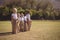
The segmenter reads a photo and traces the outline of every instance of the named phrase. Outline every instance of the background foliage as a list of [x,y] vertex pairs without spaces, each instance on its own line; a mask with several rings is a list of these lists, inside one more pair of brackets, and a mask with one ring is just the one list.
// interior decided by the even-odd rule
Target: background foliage
[[14,1],[10,3],[4,3],[6,4],[2,7],[0,7],[0,20],[10,20],[12,11],[12,8],[15,7],[18,9],[18,12],[22,12],[21,11],[25,12],[25,10],[26,10],[30,11],[31,15],[31,18],[36,20],[36,19],[41,20],[45,19],[43,20],[56,20],[60,19],[60,10],[56,10],[54,9],[52,4],[48,1],[44,1],[42,0],[38,2],[37,2],[33,0],[20,0],[18,1]]

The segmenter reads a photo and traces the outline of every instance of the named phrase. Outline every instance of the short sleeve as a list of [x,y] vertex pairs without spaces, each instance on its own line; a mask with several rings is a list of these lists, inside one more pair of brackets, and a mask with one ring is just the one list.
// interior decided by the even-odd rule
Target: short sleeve
[[28,14],[27,17],[28,20],[30,20],[30,14]]
[[14,14],[10,15],[13,16],[13,15]]
[[12,19],[17,19],[17,15],[15,14],[10,15],[14,18]]
[[24,20],[27,21],[27,17],[25,15]]

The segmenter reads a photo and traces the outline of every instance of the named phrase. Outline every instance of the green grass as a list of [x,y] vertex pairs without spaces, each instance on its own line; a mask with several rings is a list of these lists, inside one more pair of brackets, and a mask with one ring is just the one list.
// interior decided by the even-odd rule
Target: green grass
[[9,21],[0,21],[0,33],[9,32],[11,32],[12,31],[11,22]]
[[[21,32],[16,34],[6,35],[0,36],[0,40],[60,40],[60,20],[56,21],[57,20],[53,21],[49,20],[51,21],[45,20],[46,21],[42,20],[39,21],[37,20],[33,21],[32,20],[32,24],[31,31],[23,32]],[[12,31],[11,22],[9,21],[0,21],[0,33],[11,32]]]

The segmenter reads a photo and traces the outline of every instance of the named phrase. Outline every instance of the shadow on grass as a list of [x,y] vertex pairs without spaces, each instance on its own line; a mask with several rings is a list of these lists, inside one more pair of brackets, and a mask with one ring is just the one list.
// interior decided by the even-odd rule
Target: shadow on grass
[[11,35],[13,33],[11,32],[6,32],[4,33],[0,33],[0,36]]
[[[17,34],[15,33],[10,32],[6,32],[4,33],[0,33],[0,36],[3,36],[10,35]],[[27,32],[25,31],[21,31],[17,33],[23,32]]]

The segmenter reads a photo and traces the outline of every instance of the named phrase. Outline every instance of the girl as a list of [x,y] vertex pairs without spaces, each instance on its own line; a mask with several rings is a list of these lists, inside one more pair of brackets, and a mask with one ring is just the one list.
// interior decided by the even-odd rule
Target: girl
[[24,31],[27,31],[28,29],[27,25],[27,21],[26,12],[24,15]]
[[13,12],[11,16],[11,20],[12,26],[12,33],[15,34],[18,32],[17,27],[17,19],[18,21],[17,13],[17,9],[15,8],[13,8]]
[[28,31],[30,31],[31,25],[31,20],[29,11],[27,11],[26,14],[27,19]]
[[19,32],[20,30],[20,15],[21,17],[20,13],[17,13],[18,19],[18,23],[17,21],[18,27]]
[[20,31],[24,31],[24,16],[23,12],[19,13],[21,14],[20,19]]

